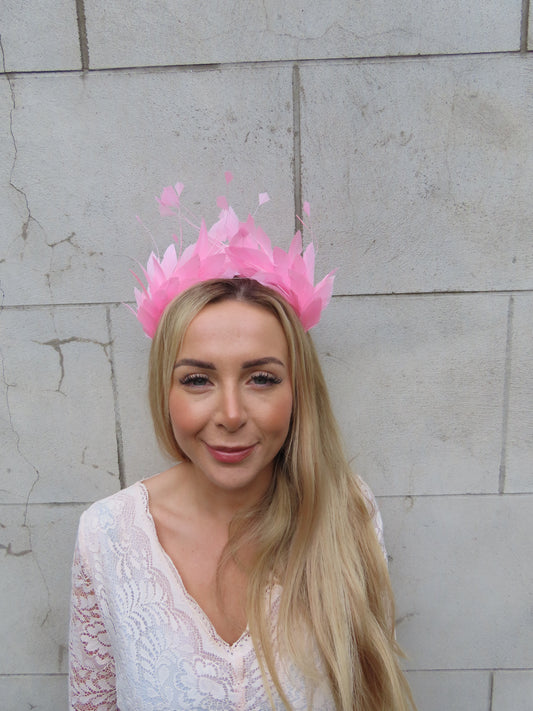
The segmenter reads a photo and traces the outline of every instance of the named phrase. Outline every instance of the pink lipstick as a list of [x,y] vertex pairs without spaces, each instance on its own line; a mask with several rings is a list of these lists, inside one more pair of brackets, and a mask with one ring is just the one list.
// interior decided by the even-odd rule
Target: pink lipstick
[[232,464],[241,462],[251,454],[255,447],[255,444],[247,447],[213,447],[207,444],[205,445],[213,458],[222,463]]

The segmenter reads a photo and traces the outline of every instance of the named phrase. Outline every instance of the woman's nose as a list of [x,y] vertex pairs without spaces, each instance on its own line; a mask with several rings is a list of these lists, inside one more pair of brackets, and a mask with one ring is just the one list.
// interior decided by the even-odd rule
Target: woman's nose
[[216,424],[226,429],[231,432],[239,429],[246,422],[246,412],[242,396],[237,387],[229,386],[221,389],[217,411]]

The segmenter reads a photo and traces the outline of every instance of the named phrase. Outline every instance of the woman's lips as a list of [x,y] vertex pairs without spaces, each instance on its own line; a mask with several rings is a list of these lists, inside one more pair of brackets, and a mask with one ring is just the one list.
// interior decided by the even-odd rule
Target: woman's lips
[[235,447],[211,446],[206,443],[206,447],[213,458],[220,462],[232,464],[241,462],[251,454],[255,447],[255,444],[247,447]]

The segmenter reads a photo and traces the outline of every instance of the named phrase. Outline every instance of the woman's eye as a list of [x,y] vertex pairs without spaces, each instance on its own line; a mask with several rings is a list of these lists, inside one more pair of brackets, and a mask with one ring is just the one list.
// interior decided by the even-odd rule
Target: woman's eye
[[251,376],[252,382],[256,385],[273,385],[278,384],[282,382],[280,378],[270,373],[264,372],[256,373]]
[[202,387],[208,384],[209,381],[207,375],[195,374],[189,374],[180,379],[180,382],[182,385],[194,387]]

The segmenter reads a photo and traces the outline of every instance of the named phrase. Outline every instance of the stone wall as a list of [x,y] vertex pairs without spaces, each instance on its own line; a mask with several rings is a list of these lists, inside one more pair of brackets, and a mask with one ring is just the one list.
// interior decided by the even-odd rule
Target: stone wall
[[455,0],[258,2],[53,0],[3,0],[0,16],[0,276],[1,440],[0,493],[0,704],[5,711],[66,709],[67,631],[70,563],[78,517],[87,504],[167,465],[155,447],[145,399],[148,341],[123,303],[132,301],[134,259],[145,260],[152,246],[149,231],[163,248],[175,226],[159,218],[154,197],[164,185],[184,181],[188,204],[215,218],[215,197],[225,191],[224,170],[236,175],[227,193],[240,216],[255,208],[258,191],[269,191],[271,202],[261,207],[260,222],[281,244],[288,244],[304,199],[311,202],[313,232],[319,243],[318,273],[339,266],[332,305],[314,332],[350,457],[377,494],[385,521],[391,573],[397,597],[398,633],[420,711],[527,711],[533,704],[533,570],[531,562],[533,483],[533,17],[528,0]]

